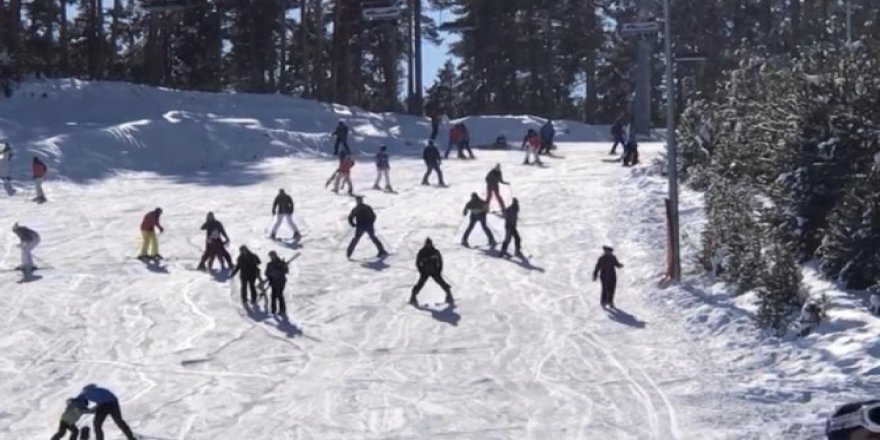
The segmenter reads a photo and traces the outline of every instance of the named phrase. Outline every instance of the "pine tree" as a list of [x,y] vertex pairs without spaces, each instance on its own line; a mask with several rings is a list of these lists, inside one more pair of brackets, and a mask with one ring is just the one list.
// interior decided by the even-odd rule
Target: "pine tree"
[[457,83],[458,79],[455,67],[452,61],[449,59],[438,73],[435,83],[428,89],[425,104],[429,114],[437,113],[449,115],[451,117],[455,117],[460,114],[456,97]]
[[782,240],[776,240],[776,244],[770,246],[766,255],[767,263],[765,271],[761,276],[762,284],[757,290],[758,302],[758,311],[756,315],[756,321],[759,327],[774,330],[779,334],[783,334],[798,312],[804,301],[804,297],[800,290],[802,275],[794,255],[785,246],[778,243]]

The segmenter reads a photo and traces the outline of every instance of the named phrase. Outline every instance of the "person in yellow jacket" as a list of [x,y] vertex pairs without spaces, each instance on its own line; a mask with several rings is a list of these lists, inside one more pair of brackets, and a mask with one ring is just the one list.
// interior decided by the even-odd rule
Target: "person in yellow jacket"
[[77,440],[79,437],[84,439],[88,437],[88,427],[82,428],[82,437],[80,437],[80,430],[75,426],[83,414],[94,413],[94,410],[89,409],[87,400],[80,397],[68,399],[66,408],[61,417],[58,431],[52,436],[51,440],[61,440],[66,432],[70,432],[69,440]]

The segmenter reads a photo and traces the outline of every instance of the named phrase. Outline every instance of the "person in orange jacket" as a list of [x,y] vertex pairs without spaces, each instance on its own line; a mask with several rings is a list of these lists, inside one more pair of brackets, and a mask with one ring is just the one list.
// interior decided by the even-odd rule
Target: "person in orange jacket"
[[338,192],[341,183],[347,184],[349,188],[348,192],[349,196],[353,194],[353,186],[350,177],[351,168],[356,164],[349,154],[344,154],[340,162],[337,172],[333,192]]
[[32,166],[33,178],[35,182],[36,197],[32,200],[40,203],[46,202],[46,198],[42,188],[42,183],[48,171],[48,167],[38,157],[34,156],[33,159]]
[[164,228],[160,223],[160,217],[163,212],[161,208],[158,208],[146,214],[144,217],[140,227],[143,239],[143,242],[140,254],[138,258],[142,260],[153,259],[162,259],[163,257],[159,254],[158,241],[156,237],[155,229],[158,228],[161,233],[164,233]]

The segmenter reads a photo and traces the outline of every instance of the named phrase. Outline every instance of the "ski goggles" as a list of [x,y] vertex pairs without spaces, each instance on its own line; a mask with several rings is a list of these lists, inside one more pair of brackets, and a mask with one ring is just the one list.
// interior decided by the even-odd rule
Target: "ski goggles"
[[880,433],[880,402],[861,406],[855,411],[847,414],[831,417],[826,421],[826,434],[830,434],[847,429],[858,428],[863,428],[873,433]]

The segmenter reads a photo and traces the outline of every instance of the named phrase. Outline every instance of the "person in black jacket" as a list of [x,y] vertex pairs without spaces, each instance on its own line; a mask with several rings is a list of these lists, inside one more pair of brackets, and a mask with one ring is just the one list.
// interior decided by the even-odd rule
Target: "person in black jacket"
[[279,315],[286,316],[286,303],[283,295],[287,280],[287,275],[289,271],[288,263],[280,258],[275,251],[270,251],[269,256],[270,260],[265,269],[265,275],[271,289],[271,303],[270,310],[273,315],[276,314],[276,304]]
[[435,111],[431,116],[431,129],[430,140],[435,141],[438,134],[440,124],[441,122],[441,118],[440,113]]
[[276,234],[283,220],[286,220],[287,224],[294,232],[293,239],[297,240],[301,238],[300,232],[296,224],[293,220],[292,215],[294,211],[294,203],[292,199],[283,189],[280,189],[273,203],[272,214],[276,216],[276,220],[272,229],[270,237],[272,240],[276,239]]
[[362,235],[366,233],[378,250],[378,259],[388,255],[382,244],[375,235],[374,228],[376,217],[375,213],[371,207],[363,202],[363,196],[356,196],[356,205],[349,214],[348,219],[349,224],[355,228],[355,233],[347,249],[347,257],[350,258]]
[[613,254],[613,249],[607,246],[603,246],[603,254],[598,260],[593,273],[593,282],[600,278],[602,286],[601,300],[600,303],[603,308],[607,306],[615,309],[614,298],[617,280],[616,268],[623,268],[623,266]]
[[230,276],[233,277],[240,272],[241,292],[242,303],[245,304],[247,300],[247,289],[250,288],[251,294],[251,303],[255,304],[257,300],[257,295],[256,282],[260,275],[260,271],[259,266],[261,262],[258,256],[254,254],[245,246],[241,246],[239,255],[237,259],[237,263]]
[[207,268],[213,271],[213,263],[215,258],[220,258],[221,270],[225,271],[227,267],[233,267],[230,254],[226,251],[225,246],[229,244],[229,238],[222,224],[216,220],[213,213],[209,212],[206,217],[205,223],[201,226],[201,230],[206,231],[206,248],[197,267],[197,270],[205,270],[207,261]]
[[500,190],[499,184],[509,185],[509,182],[504,182],[500,164],[496,163],[495,167],[487,174],[485,179],[487,186],[487,196],[486,200],[487,208],[488,209],[491,203],[492,197],[494,195],[500,205],[502,212],[505,208],[505,203],[500,194],[499,188]]
[[350,150],[349,146],[347,142],[349,132],[349,128],[343,121],[339,121],[335,131],[331,134],[337,138],[334,145],[334,156],[339,156],[339,146],[342,145],[344,149],[343,150],[346,154],[350,154]]
[[423,156],[427,169],[422,181],[422,185],[429,185],[428,179],[432,171],[436,171],[440,186],[445,186],[442,172],[440,168],[441,160],[440,153],[432,141],[429,141],[423,152]]
[[611,155],[615,155],[617,146],[619,143],[624,149],[626,145],[625,135],[624,121],[621,116],[614,124],[611,128],[611,132],[614,142],[611,150],[609,154]]
[[638,144],[636,139],[634,135],[630,135],[630,139],[624,146],[624,154],[622,160],[624,168],[625,167],[637,165],[639,163],[638,148]]
[[524,258],[521,249],[521,240],[517,228],[519,208],[518,198],[513,198],[511,205],[504,210],[505,226],[505,235],[499,256],[504,257],[509,257],[507,250],[512,238],[514,242],[515,255],[520,258]]
[[476,193],[472,193],[471,198],[464,208],[462,215],[467,215],[470,211],[470,222],[461,240],[461,245],[469,248],[468,239],[475,225],[479,222],[489,241],[490,247],[496,247],[496,242],[492,233],[487,224],[488,204],[480,198]]
[[432,279],[446,292],[445,302],[450,305],[454,305],[454,300],[451,293],[451,286],[442,278],[443,263],[442,256],[438,250],[434,247],[431,239],[427,238],[423,247],[417,254],[416,265],[419,272],[419,279],[413,288],[409,302],[413,305],[417,305],[417,295],[424,286],[428,278]]

